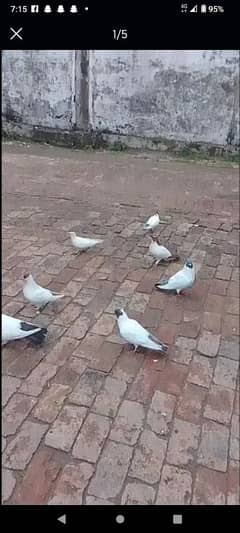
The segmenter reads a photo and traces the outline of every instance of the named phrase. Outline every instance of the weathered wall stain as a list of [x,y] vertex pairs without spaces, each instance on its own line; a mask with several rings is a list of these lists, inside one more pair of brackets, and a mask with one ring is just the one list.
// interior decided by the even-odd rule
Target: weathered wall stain
[[[126,71],[124,66],[116,73],[115,67],[109,74],[109,59],[108,52],[100,51],[92,51],[94,70],[92,89],[92,113],[91,120],[94,128],[106,128],[113,132],[117,130],[124,135],[134,134],[138,136],[161,137],[188,142],[206,142],[225,146],[230,124],[233,113],[237,119],[238,111],[235,107],[236,93],[236,81],[238,77],[238,51],[203,51],[117,51],[111,52],[111,62],[115,63],[119,59],[119,65],[131,64],[131,69]],[[237,144],[238,140],[236,135],[233,142]],[[106,77],[106,67],[108,72]]]
[[239,58],[237,50],[202,50],[120,51],[88,50],[40,51],[3,51],[3,83],[2,94],[3,130],[9,132],[17,130],[31,135],[31,127],[34,136],[55,130],[64,133],[65,138],[73,132],[84,134],[92,133],[96,140],[103,134],[124,135],[127,143],[128,137],[135,137],[140,141],[145,138],[154,143],[166,140],[184,143],[206,143],[226,147],[238,146],[239,140]]
[[81,51],[81,67],[80,90],[81,97],[80,110],[80,116],[79,127],[87,130],[89,126],[89,81],[88,77],[89,69],[89,51]]
[[4,51],[2,65],[3,65],[2,86],[2,107],[3,119],[6,119],[6,113],[11,107],[11,112],[21,116],[21,123],[31,125],[50,126],[56,128],[69,128],[71,121],[71,96],[72,90],[71,67],[72,51],[33,51]]

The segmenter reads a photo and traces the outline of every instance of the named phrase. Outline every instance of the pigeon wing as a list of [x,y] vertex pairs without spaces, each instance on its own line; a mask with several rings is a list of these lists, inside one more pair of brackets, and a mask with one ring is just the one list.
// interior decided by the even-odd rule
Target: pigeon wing
[[168,279],[164,279],[157,283],[157,285],[163,285],[163,286],[168,284],[170,278]]
[[133,319],[126,319],[126,320],[120,327],[120,332],[121,336],[131,344],[136,345],[141,345],[142,342],[146,341],[147,338],[149,333],[135,320]]
[[6,315],[2,315],[2,338],[6,337],[8,341],[9,340],[24,338],[27,335],[23,332],[30,331],[38,331],[42,328],[35,325],[30,323],[30,324],[10,316]]
[[151,334],[148,335],[149,340],[150,340],[155,343],[159,345],[161,347],[163,351],[167,351],[168,347],[164,344],[158,339],[153,335]]
[[19,324],[19,329],[23,331],[31,331],[36,330],[36,331],[40,329],[41,329],[41,328],[33,324],[22,321],[20,321]]
[[167,280],[160,281],[157,285],[160,286],[166,286],[167,284],[169,290],[174,290],[178,288],[181,288],[185,283],[185,276],[182,270],[181,270],[172,276]]
[[28,292],[30,299],[38,304],[43,304],[50,301],[52,297],[52,294],[50,290],[42,287],[40,286],[36,286],[38,287],[33,287],[33,289],[32,290],[28,289]]

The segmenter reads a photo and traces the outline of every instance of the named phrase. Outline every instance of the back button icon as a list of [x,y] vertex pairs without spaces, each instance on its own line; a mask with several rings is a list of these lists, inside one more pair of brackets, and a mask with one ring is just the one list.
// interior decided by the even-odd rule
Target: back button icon
[[62,515],[56,519],[58,520],[58,521],[65,525],[66,525],[66,514]]

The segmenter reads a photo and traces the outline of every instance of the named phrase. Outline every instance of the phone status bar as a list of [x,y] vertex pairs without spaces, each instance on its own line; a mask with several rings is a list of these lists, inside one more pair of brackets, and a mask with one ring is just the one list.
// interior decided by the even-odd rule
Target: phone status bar
[[89,7],[78,4],[73,4],[67,7],[62,4],[56,5],[54,6],[50,4],[43,5],[33,4],[31,5],[13,5],[9,6],[11,14],[35,14],[33,15],[40,14],[81,14],[89,12]]
[[224,13],[224,7],[221,5],[208,5],[204,4],[190,5],[186,3],[182,3],[180,6],[180,12],[183,14],[198,14],[196,13],[203,14],[207,14]]

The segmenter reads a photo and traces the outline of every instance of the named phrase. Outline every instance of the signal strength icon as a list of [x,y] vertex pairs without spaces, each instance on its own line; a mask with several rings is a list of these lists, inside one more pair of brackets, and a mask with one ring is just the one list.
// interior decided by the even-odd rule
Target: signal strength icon
[[51,6],[50,5],[46,5],[44,9],[44,13],[51,13],[52,11]]
[[197,13],[198,9],[198,5],[195,5],[190,11],[190,12]]
[[59,5],[57,9],[57,12],[60,13],[64,13],[65,11],[63,5]]

